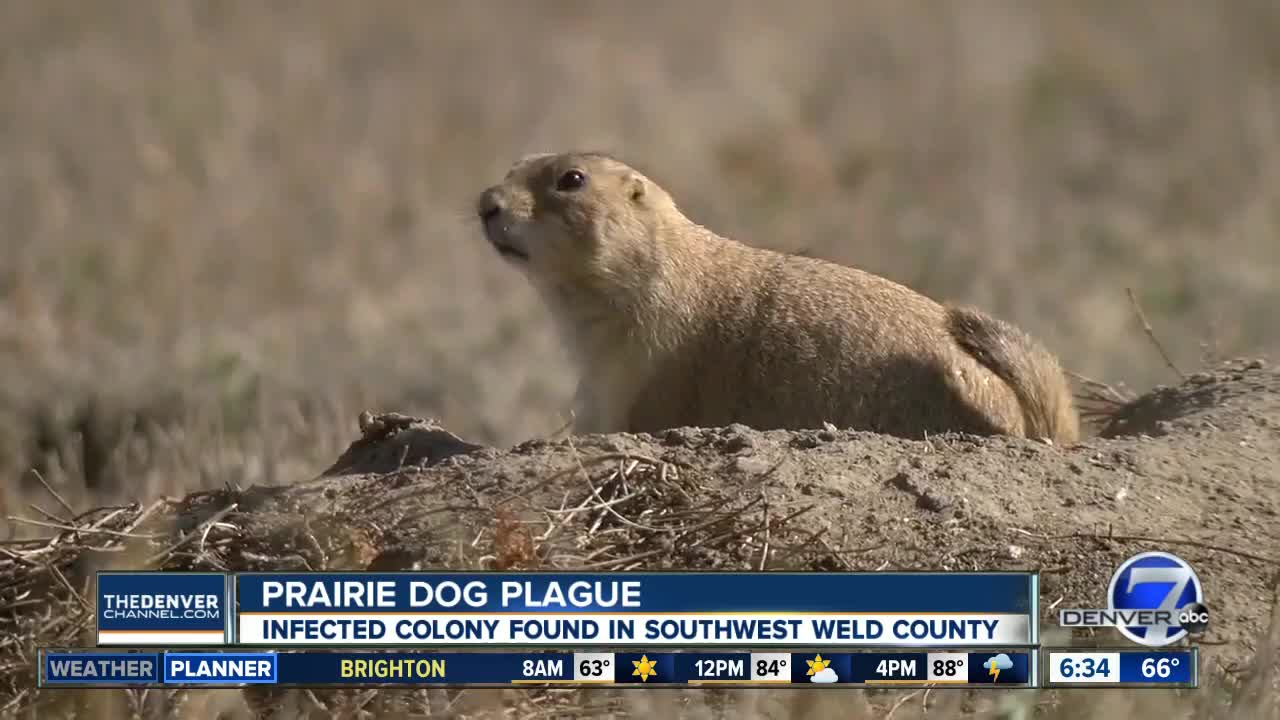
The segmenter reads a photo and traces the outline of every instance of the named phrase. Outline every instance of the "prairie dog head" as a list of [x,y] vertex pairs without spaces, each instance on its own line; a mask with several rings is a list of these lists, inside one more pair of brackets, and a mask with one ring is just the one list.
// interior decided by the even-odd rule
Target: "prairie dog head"
[[561,294],[574,291],[602,291],[616,298],[616,289],[641,287],[658,265],[658,229],[680,216],[668,194],[639,172],[612,157],[592,153],[530,155],[515,163],[501,183],[485,189],[478,198],[477,211],[486,237],[500,255],[527,273],[534,284]]

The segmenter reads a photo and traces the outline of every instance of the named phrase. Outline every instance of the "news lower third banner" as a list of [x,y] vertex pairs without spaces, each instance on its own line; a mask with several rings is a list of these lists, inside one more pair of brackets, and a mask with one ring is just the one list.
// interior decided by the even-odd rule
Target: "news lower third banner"
[[1025,573],[624,573],[260,573],[236,575],[235,644],[250,646],[477,646],[481,645],[582,647],[765,646],[1012,646],[1037,644],[1038,575]]
[[959,647],[1029,646],[1038,644],[1038,576],[1032,573],[255,573],[231,575],[212,573],[102,573],[98,577],[98,646],[238,645],[263,647],[328,646],[688,647],[876,646]]

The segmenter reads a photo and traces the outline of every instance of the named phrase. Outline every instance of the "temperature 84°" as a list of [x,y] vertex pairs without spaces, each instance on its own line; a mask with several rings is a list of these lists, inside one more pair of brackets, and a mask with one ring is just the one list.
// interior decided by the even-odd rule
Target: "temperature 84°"
[[752,653],[750,657],[751,670],[750,675],[752,681],[790,682],[791,674],[789,653]]

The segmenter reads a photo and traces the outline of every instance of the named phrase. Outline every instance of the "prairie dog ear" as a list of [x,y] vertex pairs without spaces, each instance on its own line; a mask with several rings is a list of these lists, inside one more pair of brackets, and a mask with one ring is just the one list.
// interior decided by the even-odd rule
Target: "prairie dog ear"
[[644,199],[648,191],[647,182],[645,178],[634,172],[628,172],[624,179],[624,186],[630,197],[633,202],[638,202]]

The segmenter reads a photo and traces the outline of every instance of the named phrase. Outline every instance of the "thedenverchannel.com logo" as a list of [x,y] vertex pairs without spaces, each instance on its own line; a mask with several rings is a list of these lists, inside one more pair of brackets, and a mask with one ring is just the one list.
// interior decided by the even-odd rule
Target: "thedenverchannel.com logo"
[[1209,617],[1200,581],[1191,566],[1178,556],[1164,552],[1146,552],[1131,557],[1120,565],[1112,577],[1107,593],[1108,609],[1069,609],[1060,611],[1059,624],[1063,627],[1114,627],[1132,642],[1151,647],[1161,647],[1177,642],[1188,635],[1201,633],[1207,628]]

